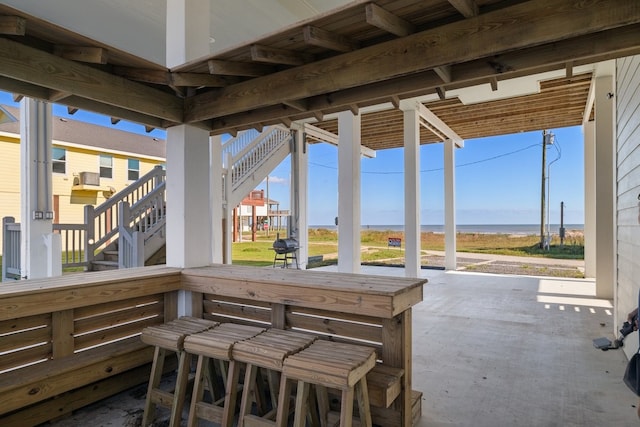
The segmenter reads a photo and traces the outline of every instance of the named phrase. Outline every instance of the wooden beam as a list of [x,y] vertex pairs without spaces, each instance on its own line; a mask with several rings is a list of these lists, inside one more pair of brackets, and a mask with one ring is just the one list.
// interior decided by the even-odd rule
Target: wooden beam
[[365,6],[366,21],[369,24],[383,30],[400,37],[406,36],[415,32],[415,26],[411,23],[389,12],[373,3],[370,3]]
[[293,123],[291,119],[287,117],[282,117],[281,120],[282,124],[286,125],[285,126],[290,128],[292,124]]
[[180,98],[156,89],[115,76],[87,65],[59,57],[5,38],[0,38],[0,75],[50,89],[69,92],[81,97],[136,113],[141,116],[154,117],[172,122],[181,122],[183,115],[183,103]]
[[440,86],[439,86],[435,88],[436,91],[440,100],[445,100],[446,98],[446,92],[444,87]]
[[88,63],[101,64],[106,64],[108,61],[108,54],[106,49],[100,47],[84,46],[55,45],[54,54],[66,59]]
[[17,16],[0,16],[0,34],[9,35],[24,36],[26,32],[26,24],[27,22],[25,18]]
[[120,119],[115,117],[111,117],[110,121],[112,125],[116,125],[117,124],[121,121]]
[[160,70],[152,70],[137,68],[116,66],[112,68],[114,74],[125,78],[129,80],[160,85],[171,85],[171,77],[169,72]]
[[209,60],[207,63],[210,74],[215,75],[237,76],[256,77],[262,76],[274,72],[275,68],[272,66],[261,64],[243,62],[239,62],[219,60]]
[[[288,99],[297,99],[328,93],[396,78],[447,64],[454,64],[548,43],[558,42],[585,34],[640,22],[640,11],[635,0],[620,0],[615,2],[615,8],[608,2],[577,3],[572,0],[533,0],[471,18],[455,22],[405,37],[322,60],[220,89],[212,93],[205,93],[185,99],[185,121],[192,122],[217,117],[276,104]],[[424,46],[429,46],[429,55],[425,56]],[[468,50],[469,45],[478,46]]]
[[251,46],[251,57],[253,61],[276,64],[281,64],[298,66],[313,61],[313,56],[296,52],[289,50],[276,48],[255,44]]
[[305,100],[285,100],[287,101],[283,101],[283,104],[299,111],[308,111],[308,102]]
[[186,73],[179,72],[175,73],[171,73],[170,76],[171,86],[200,87],[224,87],[240,81],[237,78],[223,77],[209,74],[197,73]]
[[48,102],[55,103],[59,101],[72,95],[70,92],[51,90],[49,92]]
[[390,97],[391,101],[390,101],[395,109],[398,109],[400,106],[400,100],[399,96],[395,95],[393,95]]
[[74,115],[78,110],[78,108],[72,107],[67,107],[67,113],[70,115]]
[[146,127],[145,125],[145,132],[147,133],[151,133],[154,129],[155,131],[155,128],[147,125]]
[[450,83],[452,80],[452,76],[451,71],[452,67],[450,65],[446,65],[446,66],[435,67],[434,72],[441,78],[444,83]]
[[355,41],[348,38],[314,26],[308,25],[303,28],[303,35],[305,43],[340,52],[349,52],[358,48],[359,44]]
[[[575,54],[574,64],[577,66],[625,56],[640,54],[640,24],[636,24],[585,36],[577,39],[566,40],[549,45],[530,48],[455,65],[455,80],[446,87],[451,90],[468,86],[488,83],[490,77],[496,74],[496,70],[488,62],[497,61],[510,70],[498,74],[503,78],[511,78],[563,68],[568,58]],[[349,89],[325,95],[320,95],[308,98],[309,110],[318,109],[331,113],[345,110],[349,104],[356,102],[361,106],[373,105],[406,98],[420,96],[435,92],[436,87],[442,85],[441,80],[430,70],[417,74]],[[260,121],[279,121],[281,117],[288,116],[294,121],[310,117],[311,114],[299,114],[291,109],[285,109],[280,105],[225,116],[212,122],[211,129],[217,132],[225,132],[229,126],[240,126]]]
[[351,104],[348,106],[349,112],[350,110],[353,115],[358,115],[359,111],[359,108],[357,104]]
[[496,77],[494,76],[490,78],[490,83],[492,91],[494,91],[494,92],[498,90],[498,81]]
[[12,98],[14,102],[20,102],[24,97],[23,95],[19,94],[13,94]]
[[565,66],[566,72],[566,76],[567,78],[571,78],[573,75],[573,63],[572,61],[568,61]]
[[448,0],[451,5],[466,18],[470,18],[479,15],[479,8],[475,0]]
[[316,119],[319,122],[323,121],[324,115],[321,111],[315,111],[314,110],[313,115]]

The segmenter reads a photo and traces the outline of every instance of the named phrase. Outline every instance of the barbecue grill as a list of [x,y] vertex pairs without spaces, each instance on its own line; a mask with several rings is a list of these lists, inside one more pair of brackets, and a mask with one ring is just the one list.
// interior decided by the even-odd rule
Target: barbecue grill
[[274,268],[279,260],[283,262],[282,268],[289,268],[290,262],[288,261],[295,261],[296,268],[298,268],[298,263],[297,259],[296,252],[299,248],[298,243],[296,239],[288,238],[283,239],[277,238],[274,242],[272,248],[275,253],[273,266]]

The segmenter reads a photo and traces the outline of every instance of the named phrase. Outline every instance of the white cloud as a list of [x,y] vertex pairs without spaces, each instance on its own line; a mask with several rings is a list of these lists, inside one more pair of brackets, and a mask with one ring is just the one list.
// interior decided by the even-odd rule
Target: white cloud
[[[269,183],[272,184],[281,184],[285,185],[288,184],[288,180],[289,179],[275,176],[269,176]],[[266,177],[264,181],[263,179],[263,183],[266,183]]]

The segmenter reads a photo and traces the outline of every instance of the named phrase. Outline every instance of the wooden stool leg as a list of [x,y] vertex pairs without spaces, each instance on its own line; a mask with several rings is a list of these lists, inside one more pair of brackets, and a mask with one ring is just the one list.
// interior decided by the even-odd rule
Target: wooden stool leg
[[189,367],[190,356],[184,351],[179,352],[178,372],[176,380],[175,389],[173,395],[173,401],[171,409],[171,413],[169,427],[179,427],[181,423],[182,411],[186,394],[186,390],[188,381]]
[[280,381],[280,385],[278,397],[278,407],[275,427],[286,427],[288,422],[289,408],[289,400],[291,392],[291,382],[282,374]]
[[358,403],[358,406],[360,418],[360,423],[361,427],[372,427],[372,422],[370,409],[369,402],[368,389],[367,385],[366,376],[363,376],[360,381],[356,384],[355,388],[355,392]]
[[188,420],[188,427],[194,427],[198,425],[198,421],[196,410],[196,406],[198,402],[202,401],[204,393],[203,383],[205,375],[204,370],[205,364],[209,362],[205,356],[199,355],[197,361],[195,378],[194,382],[194,386],[190,408]]
[[231,427],[233,422],[237,394],[239,375],[239,364],[230,360],[228,369],[229,373],[225,395],[223,415],[221,425],[223,427]]
[[294,420],[293,427],[305,427],[307,408],[308,404],[309,390],[309,383],[302,381],[298,381],[297,386],[297,392],[294,415]]
[[150,377],[147,391],[142,426],[147,427],[152,422],[155,417],[155,403],[152,402],[153,392],[159,385],[161,378],[165,360],[166,350],[156,346],[155,348]]
[[350,387],[347,389],[342,391],[341,405],[340,418],[340,427],[352,427],[353,413],[354,387]]
[[328,427],[328,415],[330,411],[330,406],[327,388],[321,385],[315,385],[316,392],[316,396],[320,421],[320,427]]
[[241,401],[239,415],[238,427],[244,427],[244,416],[250,414],[251,410],[251,396],[252,390],[255,386],[257,368],[255,365],[249,364],[246,366],[244,383]]

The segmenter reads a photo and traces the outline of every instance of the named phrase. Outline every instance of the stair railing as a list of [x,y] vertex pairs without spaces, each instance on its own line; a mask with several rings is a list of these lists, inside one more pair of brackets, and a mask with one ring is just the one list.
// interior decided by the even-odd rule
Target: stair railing
[[119,228],[119,213],[120,203],[123,202],[133,205],[150,193],[158,186],[166,181],[166,173],[162,166],[156,166],[148,173],[138,180],[114,195],[96,209],[92,205],[85,206],[85,223],[87,227],[87,232],[85,238],[85,262],[88,264],[95,259],[96,252],[102,250],[109,244],[118,238]]
[[119,268],[124,268],[144,266],[145,258],[145,243],[149,240],[163,231],[166,224],[166,199],[165,195],[166,183],[162,182],[144,197],[131,206],[125,201],[120,202],[119,207],[119,256]]
[[[232,154],[230,162],[225,166],[228,172],[227,177],[231,176],[231,188],[235,190],[247,177],[251,176],[254,170],[267,159],[272,152],[283,144],[288,142],[291,136],[289,129],[282,126],[275,125],[270,127],[264,132],[251,144],[246,146],[234,155]],[[229,174],[229,165],[231,165],[231,169]]]

